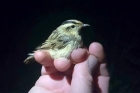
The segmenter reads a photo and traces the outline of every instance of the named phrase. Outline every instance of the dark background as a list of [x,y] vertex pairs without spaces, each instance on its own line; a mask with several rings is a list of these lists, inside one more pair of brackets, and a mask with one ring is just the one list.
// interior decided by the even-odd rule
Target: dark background
[[6,1],[1,1],[0,6],[1,11],[0,14],[1,31],[0,36],[1,51],[0,54],[1,58],[0,67],[0,93],[27,93],[30,88],[34,85],[40,74],[41,65],[37,64],[38,63],[33,63],[26,65],[23,62],[26,57],[28,53],[32,51],[46,39],[54,29],[60,25],[64,21],[70,19],[77,19],[83,22],[91,25],[90,28],[85,28],[85,31],[82,32],[84,43],[87,47],[91,42],[95,41],[99,42],[103,45],[106,52],[107,57],[108,61],[108,68],[111,76],[110,87],[110,93],[138,93],[140,90],[140,79],[139,81],[140,75],[140,64],[139,33],[140,35],[139,28],[140,17],[139,10],[139,3],[134,1],[121,1],[89,0],[44,0],[28,1],[24,0],[4,0]]

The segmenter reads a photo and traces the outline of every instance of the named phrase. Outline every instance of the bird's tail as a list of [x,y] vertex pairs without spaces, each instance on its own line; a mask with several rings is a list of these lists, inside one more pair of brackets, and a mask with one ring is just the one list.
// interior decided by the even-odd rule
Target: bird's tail
[[32,61],[35,61],[34,57],[34,53],[29,53],[29,55],[28,53],[29,57],[27,57],[24,61],[26,64]]

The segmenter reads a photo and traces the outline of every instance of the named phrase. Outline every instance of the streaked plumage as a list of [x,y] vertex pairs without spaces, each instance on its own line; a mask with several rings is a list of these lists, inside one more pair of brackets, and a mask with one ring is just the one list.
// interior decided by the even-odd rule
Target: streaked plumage
[[[82,27],[89,26],[88,24],[84,24],[81,22],[77,20],[68,20],[64,22],[63,21],[62,25],[60,25],[57,29],[52,32],[52,33],[44,43],[40,46],[35,49],[38,50],[47,50],[50,54],[53,59],[56,59],[62,57],[69,58],[70,54],[74,49],[82,47],[83,43],[80,34],[79,36],[79,32]],[[34,53],[28,53],[29,57],[24,61],[26,63],[31,62],[29,61],[34,60]]]

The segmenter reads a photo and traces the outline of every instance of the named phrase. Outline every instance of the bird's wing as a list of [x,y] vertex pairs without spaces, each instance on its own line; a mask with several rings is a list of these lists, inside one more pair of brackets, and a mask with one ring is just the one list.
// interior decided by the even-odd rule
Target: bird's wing
[[[69,41],[70,41],[70,37],[67,35],[60,35],[60,32],[59,34],[57,30],[53,31],[52,33],[46,41],[40,46],[36,48],[37,50],[40,49],[48,49],[46,50],[51,49],[60,49],[66,46]],[[62,34],[62,33],[61,32],[61,34]]]
[[58,37],[57,40],[56,46],[53,48],[62,49],[67,46],[70,41],[71,41],[71,37],[68,35],[62,35]]

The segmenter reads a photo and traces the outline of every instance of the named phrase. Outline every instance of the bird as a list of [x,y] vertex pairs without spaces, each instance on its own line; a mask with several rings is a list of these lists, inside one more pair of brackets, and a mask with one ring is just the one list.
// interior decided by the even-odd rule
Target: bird
[[34,53],[29,53],[29,57],[27,57],[24,61],[26,64],[29,63],[29,62],[34,60],[35,62],[34,55],[34,54],[37,50],[48,50],[46,51],[50,53],[52,59],[57,59],[61,57],[63,57],[69,59],[71,52],[75,49],[80,48],[84,45],[83,44],[82,38],[80,34],[81,28],[88,26],[90,26],[89,24],[85,24],[78,20],[74,19],[69,19],[71,20],[67,20],[63,22],[60,26],[56,28],[44,43],[43,43],[35,49],[36,50],[32,52]]

